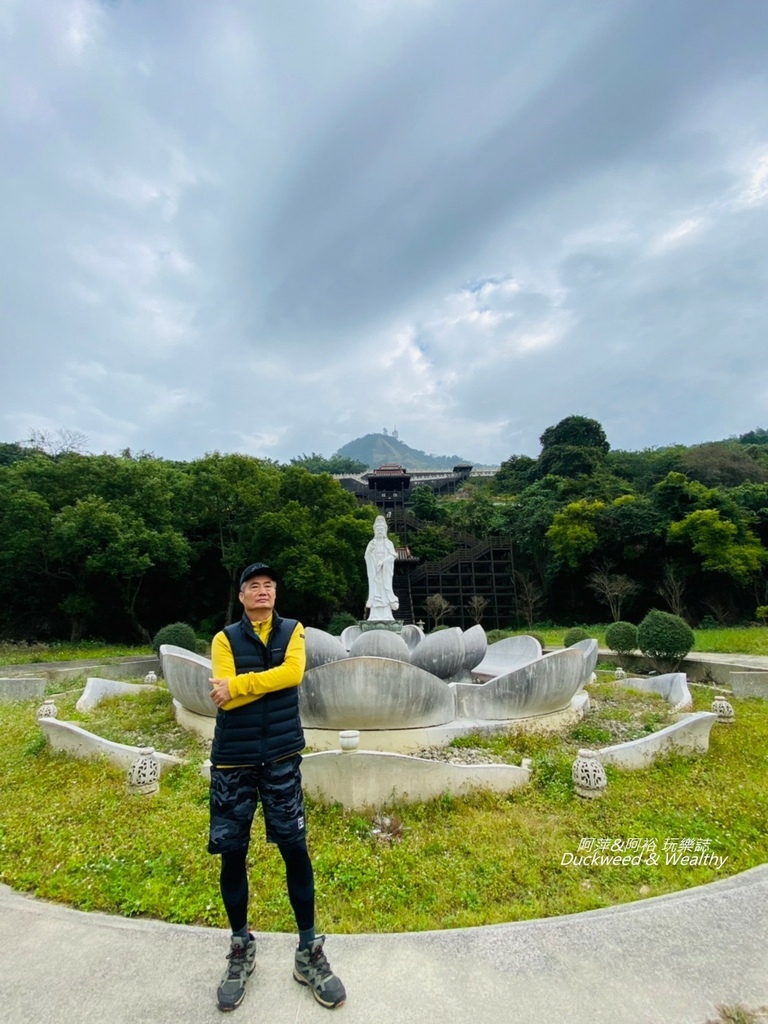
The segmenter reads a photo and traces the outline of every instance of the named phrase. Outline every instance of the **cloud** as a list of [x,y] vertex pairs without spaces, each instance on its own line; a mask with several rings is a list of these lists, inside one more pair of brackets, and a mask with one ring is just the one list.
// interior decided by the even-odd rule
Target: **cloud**
[[768,421],[768,381],[763,352],[767,309],[768,85],[763,49],[768,7],[750,2],[567,0],[330,1],[321,5],[271,5],[172,0],[161,7],[114,2],[14,0],[0,12],[0,142],[4,228],[0,298],[6,439],[20,438],[36,427],[79,429],[94,450],[139,447],[187,459],[216,447],[287,459],[305,450],[332,452],[354,436],[389,426],[412,446],[495,463],[517,450],[535,454],[542,429],[574,411],[600,419],[614,446],[632,447],[726,437]]

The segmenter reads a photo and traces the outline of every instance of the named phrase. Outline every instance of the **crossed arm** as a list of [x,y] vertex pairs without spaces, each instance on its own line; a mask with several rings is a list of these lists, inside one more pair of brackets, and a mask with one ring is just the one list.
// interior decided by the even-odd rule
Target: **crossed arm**
[[299,685],[303,676],[306,662],[304,631],[302,624],[298,623],[289,641],[283,663],[276,667],[260,672],[253,672],[237,675],[232,651],[225,633],[219,632],[214,638],[212,645],[212,661],[211,696],[217,706],[227,710],[274,691]]

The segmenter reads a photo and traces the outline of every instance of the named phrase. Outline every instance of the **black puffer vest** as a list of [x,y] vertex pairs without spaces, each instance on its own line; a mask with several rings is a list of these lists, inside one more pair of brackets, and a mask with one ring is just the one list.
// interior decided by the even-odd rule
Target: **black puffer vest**
[[[298,687],[294,686],[269,693],[258,699],[230,710],[219,709],[216,719],[215,731],[211,754],[211,763],[216,766],[258,765],[272,762],[301,751],[306,746],[299,716]],[[246,615],[238,622],[224,629],[232,649],[237,674],[263,671],[283,664],[287,647],[297,624],[297,620],[281,618],[273,611],[272,626],[266,646],[256,634]]]

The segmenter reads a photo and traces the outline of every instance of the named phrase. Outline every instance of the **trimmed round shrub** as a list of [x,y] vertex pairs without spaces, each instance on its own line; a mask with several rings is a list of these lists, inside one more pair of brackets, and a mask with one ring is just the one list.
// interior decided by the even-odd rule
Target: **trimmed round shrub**
[[616,653],[621,660],[638,648],[638,628],[632,623],[624,621],[617,621],[608,626],[605,633],[605,639],[607,647]]
[[694,646],[695,638],[692,630],[682,618],[673,614],[652,609],[638,626],[638,646],[644,655],[652,659],[659,669],[664,668],[671,664],[675,669]]
[[356,617],[347,612],[337,612],[331,617],[326,630],[330,635],[336,636],[340,636],[344,629],[352,625],[357,625],[359,621]]
[[197,651],[197,638],[194,630],[189,624],[182,622],[176,622],[162,627],[155,635],[152,642],[152,646],[155,652],[159,653],[160,646],[166,644],[179,647],[194,653]]
[[539,644],[542,649],[546,646],[545,638],[538,634],[534,633],[528,633],[527,635],[531,636],[533,639],[537,640]]
[[582,627],[573,627],[565,633],[563,642],[566,649],[583,640],[589,639],[589,634],[587,630]]

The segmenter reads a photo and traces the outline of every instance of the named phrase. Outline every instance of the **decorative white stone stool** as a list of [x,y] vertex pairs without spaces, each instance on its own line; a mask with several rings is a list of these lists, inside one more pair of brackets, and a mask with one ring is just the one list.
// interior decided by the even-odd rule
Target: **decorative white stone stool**
[[37,718],[56,718],[58,713],[57,707],[53,699],[49,698],[44,700],[44,701],[37,711]]
[[155,795],[159,790],[160,766],[159,762],[154,755],[154,747],[141,747],[139,751],[139,755],[128,770],[128,792],[133,795]]
[[733,707],[724,695],[717,695],[713,701],[711,707],[712,712],[716,714],[718,723],[725,724],[732,724],[735,720],[735,712]]
[[580,749],[572,767],[572,779],[574,783],[575,791],[578,796],[585,799],[592,799],[603,795],[607,786],[607,777],[603,766],[596,752],[588,749]]

